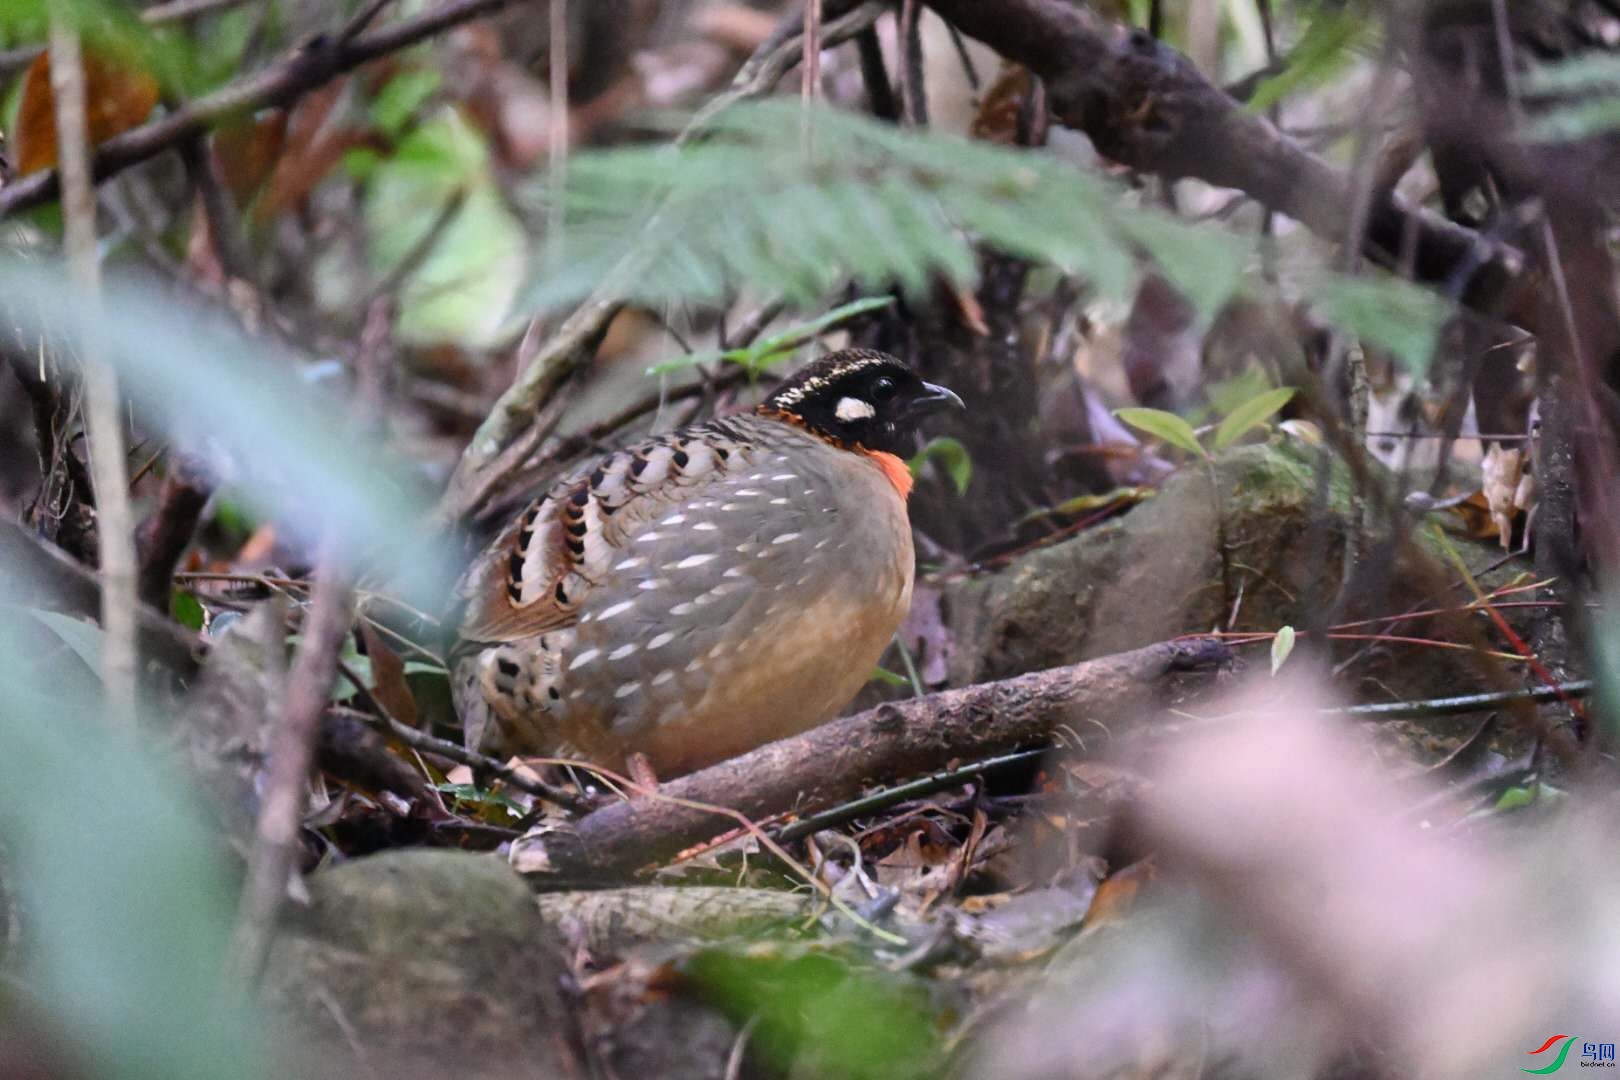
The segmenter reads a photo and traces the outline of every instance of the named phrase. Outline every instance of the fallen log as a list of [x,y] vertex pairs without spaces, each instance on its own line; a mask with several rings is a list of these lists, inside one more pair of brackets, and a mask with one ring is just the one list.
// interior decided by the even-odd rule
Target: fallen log
[[511,863],[540,888],[620,879],[736,826],[734,818],[674,801],[730,808],[756,820],[784,813],[812,813],[849,799],[866,787],[940,770],[953,763],[1045,744],[1059,728],[1103,741],[1150,713],[1174,691],[1179,674],[1215,668],[1229,661],[1229,650],[1215,639],[1184,638],[1077,664],[933,694],[914,700],[881,705],[663,784],[657,794],[605,806],[567,825],[546,824],[512,843]]

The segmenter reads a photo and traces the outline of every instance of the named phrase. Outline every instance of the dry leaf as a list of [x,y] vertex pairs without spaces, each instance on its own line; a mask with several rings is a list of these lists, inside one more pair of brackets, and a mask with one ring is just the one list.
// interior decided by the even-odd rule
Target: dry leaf
[[1486,540],[1499,535],[1497,527],[1485,495],[1481,492],[1476,492],[1464,498],[1450,501],[1437,508],[1447,509],[1462,520],[1464,534],[1472,539]]
[[238,206],[244,206],[257,193],[276,167],[286,141],[288,118],[286,110],[277,109],[258,117],[241,119],[217,129],[213,136],[213,148],[222,181]]
[[1121,922],[1129,915],[1143,886],[1155,880],[1158,874],[1151,854],[1111,875],[1099,884],[1084,918],[1084,926],[1088,932],[1102,926]]
[[413,694],[405,677],[404,664],[400,657],[387,645],[369,622],[361,619],[360,629],[370,663],[374,685],[370,691],[394,719],[409,727],[417,727],[418,712]]
[[996,78],[985,94],[981,105],[970,126],[970,134],[974,139],[1005,145],[1012,145],[1017,143],[1018,118],[1029,96],[1034,90],[1034,81],[1028,69],[1018,64],[1004,63]]
[[1521,508],[1516,500],[1525,471],[1525,455],[1522,449],[1507,449],[1501,444],[1493,444],[1486,453],[1482,462],[1482,491],[1490,511],[1492,521],[1504,550],[1510,548],[1513,529],[1512,524],[1517,511]]
[[[112,137],[139,125],[149,116],[159,99],[159,86],[149,73],[87,49],[84,54],[88,135],[92,145],[98,145]],[[57,162],[56,124],[48,53],[43,53],[30,64],[24,79],[15,128],[17,174],[24,175],[54,167]]]

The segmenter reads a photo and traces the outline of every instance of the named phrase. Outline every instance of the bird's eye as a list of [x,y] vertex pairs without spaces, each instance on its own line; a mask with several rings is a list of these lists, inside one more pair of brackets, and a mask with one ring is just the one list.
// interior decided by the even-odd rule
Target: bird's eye
[[893,380],[887,376],[883,376],[875,380],[872,386],[872,394],[873,400],[880,402],[892,397],[896,390],[896,386]]

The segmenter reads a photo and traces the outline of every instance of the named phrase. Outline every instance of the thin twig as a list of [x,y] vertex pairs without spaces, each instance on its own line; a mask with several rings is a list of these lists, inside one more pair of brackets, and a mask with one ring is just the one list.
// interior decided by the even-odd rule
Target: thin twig
[[[98,521],[97,530],[102,582],[101,619],[105,634],[102,658],[102,675],[109,719],[124,726],[133,722],[136,690],[136,560],[117,377],[100,358],[87,354],[79,357],[83,372],[85,422]],[[94,322],[99,305],[100,277],[96,231],[96,198],[90,175],[85,76],[79,35],[70,15],[54,8],[50,24],[51,74],[59,156],[64,187],[64,235],[69,271],[87,309],[80,317]]]
[[434,251],[445,232],[454,221],[466,204],[467,190],[458,188],[448,196],[425,231],[384,276],[368,292],[359,307],[368,308],[377,299],[390,296],[400,289],[406,279],[415,273]]
[[338,670],[355,687],[362,702],[375,711],[375,716],[355,710],[344,710],[334,707],[332,711],[353,715],[370,722],[381,722],[391,736],[419,751],[432,754],[494,775],[510,786],[578,813],[590,810],[593,800],[544,781],[526,776],[510,768],[498,760],[439,738],[408,725],[396,718],[364,682],[360,674],[346,661],[339,659]]
[[1319,709],[1319,714],[1364,719],[1384,720],[1429,718],[1471,713],[1519,702],[1544,703],[1577,699],[1587,697],[1594,691],[1595,683],[1590,680],[1579,680],[1558,684],[1511,691],[1491,692],[1413,701],[1369,704]]
[[656,801],[691,811],[728,818],[734,821],[758,841],[760,845],[791,869],[804,881],[819,892],[831,906],[873,935],[892,945],[908,945],[905,939],[876,926],[851,908],[819,877],[794,858],[751,817],[733,808],[679,797],[661,788],[649,787],[597,764],[576,759],[556,758],[530,758],[535,762],[589,772],[619,786],[644,800]]
[[[174,148],[179,142],[225,121],[271,106],[286,105],[348,71],[505,7],[512,0],[449,0],[418,15],[383,26],[344,42],[322,38],[283,57],[280,61],[99,145],[93,159],[93,175],[99,181]],[[45,170],[20,179],[0,189],[0,219],[55,198],[59,190],[58,170]]]
[[197,193],[207,226],[213,250],[227,279],[252,282],[252,266],[245,237],[232,200],[220,181],[203,136],[199,134],[179,142],[176,149]]
[[268,777],[240,902],[231,953],[233,975],[243,983],[256,981],[264,963],[275,919],[296,868],[295,853],[317,732],[340,661],[341,647],[350,627],[350,583],[337,557],[337,543],[330,537],[323,542],[310,615],[303,624],[301,640],[290,670],[280,721],[271,738]]
[[819,813],[788,824],[776,831],[773,837],[780,843],[789,843],[862,817],[868,816],[903,802],[957,787],[985,774],[1040,760],[1052,751],[1048,746],[996,756],[874,792]]
[[170,2],[153,5],[141,13],[142,20],[150,25],[158,25],[170,22],[182,21],[243,5],[248,0],[170,0]]
[[806,0],[803,14],[801,78],[801,96],[806,105],[812,104],[819,98],[821,89],[822,15],[822,0]]
[[566,203],[565,197],[571,124],[569,86],[569,47],[567,13],[567,0],[550,0],[548,6],[550,55],[547,154],[547,178],[551,199],[548,211],[545,241],[550,265],[562,265]]
[[903,0],[899,20],[899,77],[903,122],[912,127],[924,127],[928,124],[924,72],[924,60],[920,28],[920,0]]
[[139,595],[144,602],[159,611],[167,612],[174,571],[192,540],[213,488],[211,477],[199,461],[182,454],[175,457],[161,483],[156,505],[138,529],[139,566],[137,579]]

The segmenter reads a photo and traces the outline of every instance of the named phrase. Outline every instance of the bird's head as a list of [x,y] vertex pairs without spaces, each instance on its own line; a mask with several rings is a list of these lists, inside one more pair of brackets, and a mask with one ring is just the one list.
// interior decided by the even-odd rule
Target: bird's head
[[944,407],[965,407],[959,397],[948,389],[922,380],[899,359],[878,351],[847,348],[815,360],[786,379],[760,406],[761,412],[780,415],[833,442],[861,450],[904,455],[921,419]]

